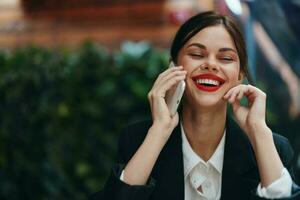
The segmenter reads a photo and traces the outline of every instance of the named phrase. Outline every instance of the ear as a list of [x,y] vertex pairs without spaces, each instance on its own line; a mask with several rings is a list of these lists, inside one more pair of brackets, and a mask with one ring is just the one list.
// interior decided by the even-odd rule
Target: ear
[[238,80],[240,84],[242,83],[245,77],[245,73],[242,71],[239,72]]

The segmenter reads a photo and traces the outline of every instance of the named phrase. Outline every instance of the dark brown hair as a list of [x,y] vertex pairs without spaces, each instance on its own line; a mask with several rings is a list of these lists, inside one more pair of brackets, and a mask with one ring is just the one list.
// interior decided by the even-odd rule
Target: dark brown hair
[[225,16],[213,11],[209,11],[207,12],[199,13],[188,20],[180,27],[176,34],[172,44],[170,52],[171,56],[175,63],[177,62],[177,57],[180,50],[190,38],[191,38],[201,30],[205,28],[210,26],[221,25],[227,30],[235,44],[239,58],[240,62],[240,69],[244,74],[247,78],[250,83],[253,83],[248,70],[246,46],[245,43],[244,38],[238,26],[235,21],[229,17]]

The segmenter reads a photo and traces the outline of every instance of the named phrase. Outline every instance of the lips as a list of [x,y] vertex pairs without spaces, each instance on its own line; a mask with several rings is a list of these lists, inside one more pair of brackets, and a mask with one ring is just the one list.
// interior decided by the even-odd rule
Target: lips
[[219,89],[225,81],[225,80],[220,77],[213,74],[202,74],[192,77],[193,80],[198,89],[209,92],[213,92]]

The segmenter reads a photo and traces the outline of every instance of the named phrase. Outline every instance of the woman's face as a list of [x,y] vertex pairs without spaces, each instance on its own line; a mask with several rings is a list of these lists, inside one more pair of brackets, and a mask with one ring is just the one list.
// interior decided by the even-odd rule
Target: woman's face
[[230,88],[240,83],[239,76],[240,70],[240,63],[237,51],[233,41],[230,35],[224,27],[220,25],[205,28],[200,31],[189,40],[182,48],[179,52],[177,59],[178,65],[182,65],[187,72],[185,97],[186,103],[190,104],[194,106],[211,107],[209,106],[223,105],[226,103],[222,98]]

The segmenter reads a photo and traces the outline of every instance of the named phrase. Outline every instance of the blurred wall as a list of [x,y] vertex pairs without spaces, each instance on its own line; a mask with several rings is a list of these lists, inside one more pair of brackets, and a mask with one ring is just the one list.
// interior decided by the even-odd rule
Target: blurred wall
[[[55,46],[60,45],[75,46],[86,40],[91,40],[102,44],[112,48],[118,47],[121,42],[125,40],[139,41],[140,40],[149,40],[155,45],[163,47],[168,47],[173,36],[178,26],[177,20],[183,20],[192,15],[195,11],[199,11],[200,1],[188,0],[176,1],[154,0],[150,1],[130,0],[104,1],[79,0],[59,1],[55,0],[51,1],[39,0],[15,0],[11,1],[5,0],[0,5],[0,46],[3,48],[12,48],[24,45],[30,43],[35,43],[44,46]],[[204,1],[207,3],[202,3],[202,9],[212,9],[213,1]]]

